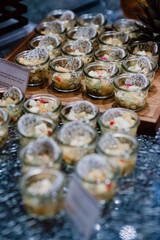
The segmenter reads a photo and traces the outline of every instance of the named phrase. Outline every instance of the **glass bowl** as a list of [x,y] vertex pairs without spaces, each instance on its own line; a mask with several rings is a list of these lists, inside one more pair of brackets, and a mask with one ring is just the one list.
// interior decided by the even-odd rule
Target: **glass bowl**
[[94,128],[96,128],[97,124],[97,120],[99,115],[99,111],[97,107],[93,104],[88,101],[77,101],[69,103],[62,108],[61,113],[61,117],[63,124],[73,121],[77,120],[81,120],[84,123]]
[[69,29],[74,27],[75,25],[76,19],[76,15],[73,11],[62,9],[56,9],[58,10],[53,10],[47,14],[46,19],[48,21],[58,20],[62,22],[65,28]]
[[144,108],[146,104],[147,100],[148,92],[150,87],[150,83],[146,77],[142,74],[122,74],[114,80],[113,84],[114,88],[115,101],[117,106],[119,107],[126,108],[136,111],[138,111]]
[[0,109],[0,148],[3,147],[6,142],[8,138],[8,127],[9,117],[8,113],[1,108]]
[[[43,22],[38,25],[35,29],[35,31],[37,34],[38,35],[49,35],[47,34],[51,33],[57,37],[62,43],[66,41],[66,28],[64,27],[62,22],[58,20],[54,20],[50,22]],[[57,29],[52,26],[56,23],[55,22],[57,23],[58,21],[58,29]]]
[[32,217],[40,219],[46,219],[51,218],[57,214],[59,213],[63,206],[64,202],[64,192],[65,180],[64,175],[60,172],[55,170],[51,170],[47,169],[47,170],[36,168],[38,169],[33,169],[23,176],[20,183],[20,186],[22,197],[23,202],[25,207],[27,211]]
[[[16,63],[21,66],[29,69],[30,70],[29,79],[28,85],[29,87],[42,85],[49,80],[50,74],[48,70],[49,62],[50,59],[46,50],[44,49],[36,48],[36,49],[24,51],[15,56],[15,63]],[[39,56],[37,59],[37,55]],[[34,51],[36,50],[36,52]]]
[[136,25],[136,24],[141,25],[142,25],[142,23],[134,19],[119,19],[115,21],[112,26],[115,31],[121,31],[125,32],[130,36],[128,37],[133,38],[137,37],[137,36],[140,32],[140,31]]
[[137,114],[134,112],[130,110],[121,108],[113,108],[106,111],[102,114],[101,115],[98,120],[99,126],[100,124],[101,133],[104,134],[108,132],[118,132],[127,134],[132,136],[136,136],[138,125],[139,127],[140,121],[140,120]]
[[100,44],[100,47],[102,47],[106,45],[108,46],[112,46],[127,47],[127,45],[129,41],[129,37],[127,33],[123,32],[108,31],[106,32],[105,33],[100,35],[98,39]]
[[46,43],[44,44],[43,42],[47,37],[52,36],[54,37],[54,35],[50,34],[49,35],[43,36],[38,36],[30,40],[29,45],[29,49],[34,49],[38,47],[40,47],[41,43],[43,44],[43,45],[46,49],[51,60],[61,55],[61,50],[60,52],[61,44],[61,40],[60,42],[57,38],[57,43],[55,40],[55,45],[51,44],[48,40],[48,44]]
[[157,64],[158,64],[159,56],[159,51],[157,43],[150,41],[148,42],[135,42],[129,45],[128,44],[127,51],[128,51],[130,56],[138,57],[142,56],[146,56],[147,57]]
[[34,168],[53,169],[59,170],[61,165],[62,158],[62,154],[56,142],[50,138],[46,136],[47,137],[40,138],[37,140],[31,142],[26,146],[20,150],[19,155],[19,159],[21,160],[22,170],[22,171],[24,174]]
[[[82,52],[77,49],[73,49],[73,44],[78,41],[86,41],[84,40],[78,40],[74,41],[70,41],[64,44],[61,49],[62,55],[70,57],[76,57],[80,58],[85,65],[93,61],[94,48],[93,47],[91,43],[90,43],[91,45],[89,49],[84,52]],[[90,42],[89,40],[88,42]]]
[[42,117],[48,118],[54,121],[57,126],[59,122],[60,111],[61,109],[61,104],[60,100],[53,95],[49,94],[36,94],[26,100],[23,105],[23,109],[25,113],[30,113],[41,116]]
[[81,181],[82,185],[88,192],[90,194],[94,197],[100,202],[104,203],[109,201],[112,200],[116,193],[116,182],[114,169],[111,167],[107,161],[106,157],[104,155],[98,154],[94,153],[96,154],[92,154],[84,156],[78,163],[75,170],[75,173]]
[[[72,58],[64,56],[56,58],[50,62],[50,68],[52,75],[53,86],[57,91],[64,92],[70,92],[78,90],[81,86],[82,75],[83,63],[80,58]],[[75,67],[74,65],[75,62]]]
[[45,118],[42,117],[37,115],[31,114],[28,113],[28,114],[23,115],[19,120],[17,126],[18,135],[19,135],[20,144],[23,146],[27,145],[30,142],[44,136],[54,137],[54,133],[56,128],[56,125],[51,119]]
[[78,162],[81,158],[87,154],[93,153],[95,150],[96,143],[97,139],[97,135],[96,131],[91,128],[80,121],[75,121],[67,123],[66,123],[59,131],[56,138],[57,142],[61,149],[63,154],[63,162],[66,167],[67,171],[69,169],[74,169],[74,167]]
[[139,146],[137,139],[134,137],[126,134],[118,133],[111,133],[111,132],[103,135],[100,139],[97,145],[97,152],[102,154],[106,156],[108,161],[114,168],[118,168],[120,176],[124,176],[128,175],[134,171],[134,167],[135,167],[138,150],[138,146]]
[[[94,26],[97,30],[98,34],[100,34],[104,32],[105,30],[105,25],[107,24],[107,20],[105,18],[103,14],[99,13],[97,15],[89,13],[81,15],[77,18],[76,22],[78,26]],[[98,19],[101,21],[97,21],[96,18],[96,17],[100,17],[102,19]]]
[[155,74],[158,67],[156,63],[146,57],[132,57],[125,59],[122,63],[122,71],[125,73],[139,73],[144,74],[149,81],[150,81],[152,87],[154,80]]
[[88,64],[84,67],[84,71],[86,87],[86,91],[89,96],[93,98],[102,99],[104,99],[112,96],[113,94],[113,82],[114,78],[118,75],[119,71],[118,67],[113,63],[105,63],[96,62]]

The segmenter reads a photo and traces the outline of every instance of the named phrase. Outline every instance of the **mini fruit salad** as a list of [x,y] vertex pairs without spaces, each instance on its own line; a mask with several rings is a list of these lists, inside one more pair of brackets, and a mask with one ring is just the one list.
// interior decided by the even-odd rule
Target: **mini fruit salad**
[[97,13],[96,15],[94,14],[88,13],[90,14],[84,14],[78,17],[77,20],[77,25],[80,26],[94,26],[96,29],[98,33],[98,34],[102,34],[105,30],[105,26],[107,22],[104,15],[101,13]]
[[103,203],[112,200],[116,193],[116,182],[115,177],[116,169],[112,168],[108,162],[107,161],[106,157],[100,154],[91,154],[83,157],[77,164],[75,173],[81,181],[82,184],[85,189],[93,196],[99,201]]
[[71,57],[73,58],[67,57],[58,57],[50,62],[50,67],[52,74],[52,79],[54,88],[58,91],[63,92],[70,92],[78,90],[81,86],[82,73],[83,63],[79,57]]
[[72,121],[74,122],[67,123],[60,129],[57,135],[57,141],[62,151],[63,155],[63,159],[64,165],[73,166],[71,167],[75,166],[80,159],[87,154],[93,153],[95,150],[95,146],[97,138],[97,133],[90,127],[86,125],[80,121]]
[[43,22],[38,25],[35,30],[38,35],[47,35],[51,33],[57,37],[61,42],[64,42],[66,39],[66,35],[65,37],[66,31],[66,29],[61,21],[57,20],[54,20],[50,22]]
[[97,124],[97,120],[99,113],[99,111],[97,107],[93,104],[88,101],[77,101],[69,103],[64,107],[62,108],[61,112],[61,116],[63,124],[64,124],[71,121],[80,120],[90,126],[94,128],[96,128]]
[[61,55],[60,50],[61,45],[61,41],[55,36],[51,33],[45,36],[38,36],[32,39],[29,43],[29,47],[30,49],[34,49],[38,47],[45,47],[51,60]]
[[105,45],[112,46],[110,45],[115,46],[124,46],[128,43],[129,39],[128,35],[126,34],[128,33],[122,32],[116,32],[112,31],[108,31],[103,34],[99,36],[99,40],[101,47]]
[[48,69],[49,63],[50,58],[49,57],[46,48],[42,47],[38,47],[32,50],[30,50],[24,51],[15,56],[15,62],[20,65],[29,69],[30,71],[28,86],[35,86],[44,84],[45,82],[49,80],[49,73]]
[[8,137],[8,127],[9,117],[8,113],[1,108],[0,109],[0,148],[3,147],[3,146],[5,143]]
[[92,45],[90,41],[86,39],[87,40],[80,39],[75,41],[70,41],[64,44],[61,49],[63,55],[66,56],[74,57],[78,57],[86,64],[90,63],[93,59],[93,54],[94,50]]
[[56,142],[50,138],[46,136],[41,138],[30,143],[26,146],[20,150],[19,156],[22,164],[22,169],[23,173],[27,173],[31,168],[35,168],[39,167],[48,169],[49,168],[56,169],[56,170],[60,169],[61,162],[62,158],[62,155],[60,150]]
[[24,100],[24,96],[20,89],[16,87],[12,87],[8,89],[0,89],[0,107],[7,111],[10,117],[10,119],[9,124],[12,125],[16,123],[22,114],[22,105]]
[[107,98],[113,95],[113,86],[112,81],[113,83],[114,77],[118,74],[119,70],[118,67],[113,63],[108,63],[104,64],[104,63],[95,62],[89,64],[84,67],[84,71],[86,86],[86,91],[88,95],[94,98],[102,99]]
[[144,74],[149,81],[150,81],[152,87],[156,69],[157,71],[157,64],[146,57],[145,56],[143,57],[132,57],[127,59],[122,62],[122,70],[123,72],[132,73],[140,73]]
[[64,175],[60,172],[56,170],[53,170],[36,168],[31,170],[26,174],[22,177],[20,185],[21,188],[22,198],[24,205],[27,211],[31,216],[36,218],[43,219],[51,218],[60,212],[60,211],[63,206],[64,200],[64,192],[65,180]]
[[126,134],[118,133],[105,133],[100,139],[97,145],[97,151],[107,157],[107,159],[113,168],[117,168],[119,169],[119,173],[122,177],[123,176],[127,175],[133,172],[136,162],[137,155],[138,149],[138,141],[133,137]]
[[103,113],[99,118],[98,121],[99,124],[101,129],[101,133],[103,134],[107,132],[119,132],[128,134],[134,136],[136,136],[137,129],[140,123],[140,121],[138,115],[134,112],[130,110],[119,108],[112,108]]
[[142,74],[123,74],[118,77],[118,78],[114,80],[113,85],[114,85],[114,89],[115,101],[117,106],[130,109],[136,111],[138,111],[145,107],[147,100],[148,92],[150,87],[150,83],[146,77]]
[[50,94],[38,94],[34,95],[30,98],[24,102],[23,108],[25,113],[31,113],[44,117],[48,118],[52,120],[58,125],[59,121],[60,110],[61,108],[61,103],[59,99],[54,96]]
[[47,118],[43,118],[43,117],[32,114],[25,114],[19,119],[17,128],[21,145],[24,146],[28,144],[31,141],[35,140],[39,138],[48,135],[46,136],[52,137],[56,127],[56,124],[51,120]]
[[69,29],[74,27],[75,26],[75,22],[76,16],[74,12],[69,10],[59,9],[58,10],[54,10],[50,12],[49,13],[46,18],[49,21],[57,20],[61,21],[65,28]]
[[159,54],[158,45],[154,42],[151,41],[147,42],[136,42],[129,45],[128,45],[127,49],[130,55],[133,56],[137,57],[141,56],[145,56],[147,57],[156,63],[158,63]]

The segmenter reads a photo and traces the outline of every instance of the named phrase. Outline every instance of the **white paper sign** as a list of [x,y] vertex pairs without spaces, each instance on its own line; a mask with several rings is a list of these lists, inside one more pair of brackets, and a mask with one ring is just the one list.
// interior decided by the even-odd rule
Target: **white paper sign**
[[30,71],[26,68],[22,67],[17,64],[13,63],[3,59],[0,59],[0,87],[8,87],[6,88],[13,86],[17,87],[25,94],[28,82],[29,77],[29,73]]
[[90,195],[88,193],[82,186],[80,182],[77,178],[78,177],[74,176],[69,186],[68,194],[67,195],[65,204],[65,208],[69,217],[73,223],[74,223],[78,230],[85,240],[89,239],[89,237],[90,237],[97,219],[100,213],[100,207],[98,202]]

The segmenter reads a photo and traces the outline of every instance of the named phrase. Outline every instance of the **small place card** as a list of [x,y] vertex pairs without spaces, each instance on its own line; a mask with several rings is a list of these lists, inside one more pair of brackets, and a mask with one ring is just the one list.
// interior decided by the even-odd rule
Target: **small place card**
[[25,94],[29,78],[29,73],[30,71],[26,68],[22,67],[17,64],[13,63],[3,59],[0,59],[0,87],[10,87],[14,86],[17,87]]
[[82,186],[80,182],[77,178],[78,177],[74,176],[69,186],[68,194],[67,195],[65,204],[65,208],[69,217],[71,220],[75,225],[80,233],[83,237],[84,240],[85,240],[89,239],[91,235],[94,228],[94,226],[98,217],[100,213],[100,206],[98,202],[90,195],[88,193]]

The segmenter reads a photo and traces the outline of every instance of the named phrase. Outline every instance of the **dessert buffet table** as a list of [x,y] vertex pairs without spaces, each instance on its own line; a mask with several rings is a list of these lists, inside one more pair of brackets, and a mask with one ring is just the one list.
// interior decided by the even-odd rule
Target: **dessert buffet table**
[[[150,135],[138,135],[138,140],[140,143],[135,171],[128,177],[119,178],[118,183],[118,190],[116,195],[112,201],[108,203],[103,214],[94,226],[93,233],[90,239],[95,240],[159,240],[160,238],[160,230],[159,226],[160,222],[160,128],[154,137]],[[20,147],[18,135],[16,130],[16,126],[9,127],[9,138],[0,153],[0,240],[16,240],[20,239],[27,240],[49,240],[53,239],[58,240],[72,240],[84,239],[79,236],[78,232],[68,218],[64,209],[53,218],[48,220],[39,220],[31,217],[25,210],[20,192],[20,181],[22,174],[21,167],[21,163],[18,155]],[[149,101],[147,107],[139,114],[142,121],[141,130],[144,126],[145,132],[154,134],[158,130],[159,112],[159,95],[160,91],[159,82],[159,69],[155,82],[157,88],[152,91],[149,96]],[[82,90],[72,93],[72,101],[79,100],[80,95],[83,100],[90,100],[98,106],[101,111],[110,108],[113,104],[113,99],[109,100],[91,100]],[[25,50],[29,39],[33,37],[35,33],[32,33],[4,58],[12,62],[15,55],[21,51]],[[51,85],[38,91],[43,93],[46,92],[56,95],[64,105],[70,101],[71,93],[66,93],[65,98],[59,93],[54,92]],[[28,90],[26,96],[28,97],[37,92],[34,90]],[[147,127],[149,132],[146,132]]]

